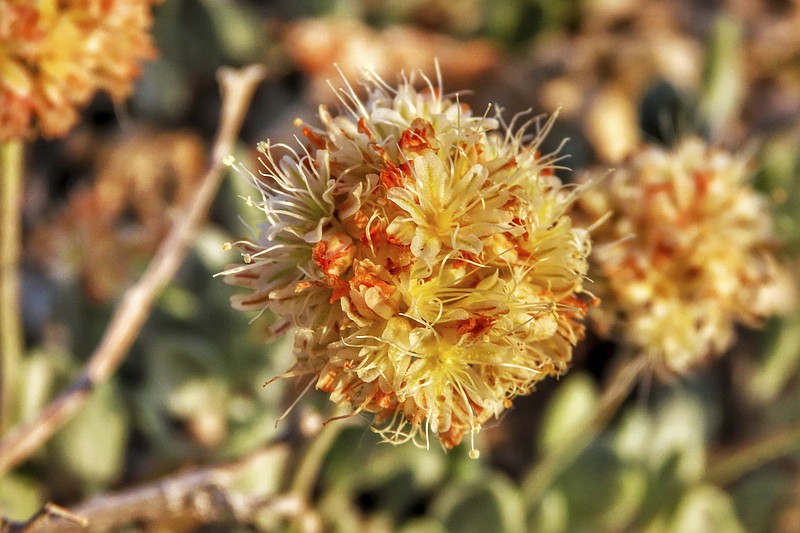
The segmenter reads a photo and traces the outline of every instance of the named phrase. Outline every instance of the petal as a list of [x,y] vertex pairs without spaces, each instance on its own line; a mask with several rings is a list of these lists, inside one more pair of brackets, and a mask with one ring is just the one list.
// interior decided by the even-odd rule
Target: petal
[[30,74],[28,70],[18,63],[9,59],[7,59],[0,64],[0,82],[19,96],[25,96],[30,94],[31,90],[31,83]]
[[441,210],[445,208],[449,200],[452,183],[452,175],[438,156],[433,151],[428,151],[423,156],[419,157],[414,160],[414,167],[417,181],[421,188],[418,192],[422,204],[429,203],[433,209]]
[[411,250],[414,255],[429,265],[434,262],[441,248],[441,242],[438,236],[426,228],[418,227],[411,243]]

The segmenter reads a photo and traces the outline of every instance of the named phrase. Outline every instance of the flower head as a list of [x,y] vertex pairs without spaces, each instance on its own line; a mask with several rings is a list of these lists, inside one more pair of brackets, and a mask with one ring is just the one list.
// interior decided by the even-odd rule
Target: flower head
[[0,141],[28,136],[37,132],[49,137],[64,135],[77,121],[76,108],[86,103],[97,90],[105,90],[117,99],[125,98],[131,90],[131,82],[139,73],[139,61],[153,57],[155,52],[148,31],[151,22],[150,7],[156,0],[0,0]]
[[574,228],[565,212],[575,197],[553,174],[556,155],[542,156],[536,148],[552,123],[537,124],[538,134],[530,139],[506,126],[500,117],[474,116],[469,107],[442,94],[440,83],[418,91],[407,78],[395,90],[372,73],[364,84],[368,94],[363,102],[348,84],[338,91],[345,111],[334,118],[324,106],[320,108],[321,129],[300,123],[307,145],[298,150],[261,143],[263,170],[253,178],[262,196],[257,204],[267,217],[255,240],[238,242],[246,263],[227,270],[226,281],[252,290],[234,297],[234,306],[246,310],[270,310],[284,320],[278,327],[294,326],[296,363],[287,376],[312,375],[317,387],[330,393],[332,401],[375,414],[376,427],[388,440],[399,441],[433,433],[448,448],[508,407],[515,396],[529,393],[540,379],[564,373],[571,359],[572,347],[583,335],[582,319],[590,299],[580,296],[589,246],[587,231]]
[[608,327],[616,326],[629,343],[639,347],[649,354],[656,369],[670,373],[684,373],[709,356],[719,354],[728,348],[734,339],[734,323],[754,325],[760,318],[787,308],[793,303],[793,287],[786,272],[779,268],[772,254],[771,218],[765,200],[750,186],[747,160],[708,146],[697,138],[686,138],[671,151],[656,147],[646,147],[599,187],[588,192],[580,199],[580,207],[596,220],[610,212],[610,219],[599,224],[593,235],[596,244],[593,258],[599,272],[595,276],[604,305],[597,313],[601,323]]

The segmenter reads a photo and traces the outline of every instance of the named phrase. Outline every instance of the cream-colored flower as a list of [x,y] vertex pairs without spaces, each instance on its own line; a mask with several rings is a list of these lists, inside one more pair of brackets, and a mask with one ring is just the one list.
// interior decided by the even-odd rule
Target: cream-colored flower
[[598,272],[593,277],[600,285],[599,294],[603,300],[603,308],[596,311],[599,319],[607,328],[615,325],[627,341],[648,353],[656,369],[672,373],[684,373],[705,358],[725,351],[733,342],[735,322],[753,326],[761,318],[794,305],[793,286],[787,273],[777,265],[772,254],[771,216],[764,198],[750,187],[748,160],[708,146],[697,138],[686,138],[670,151],[657,147],[647,147],[632,157],[626,165],[581,198],[579,206],[596,220],[610,212],[612,218],[600,224],[593,235],[596,244],[593,256]]
[[0,0],[0,141],[26,137],[38,132],[49,138],[63,135],[77,122],[77,108],[85,104],[97,90],[105,90],[115,99],[123,99],[130,93],[132,81],[139,73],[139,61],[154,57],[155,51],[148,33],[151,22],[150,7],[156,0]]
[[588,232],[574,228],[565,212],[576,196],[553,175],[554,155],[541,156],[537,148],[552,122],[536,123],[538,134],[530,138],[505,126],[500,117],[475,116],[457,97],[444,97],[440,83],[418,91],[407,78],[395,90],[372,73],[364,83],[368,97],[362,102],[348,84],[338,91],[345,110],[336,118],[321,106],[322,129],[301,125],[308,144],[297,152],[285,146],[260,145],[263,167],[258,177],[236,166],[255,181],[266,220],[255,242],[238,242],[246,263],[229,269],[225,281],[253,290],[234,298],[234,306],[246,310],[270,310],[284,320],[276,328],[295,327],[297,363],[287,376],[312,375],[318,388],[330,392],[332,401],[375,414],[376,429],[389,440],[427,442],[431,433],[450,448],[508,407],[513,397],[531,392],[538,380],[566,372],[574,344],[584,335],[581,320],[591,299],[581,294],[589,250]]

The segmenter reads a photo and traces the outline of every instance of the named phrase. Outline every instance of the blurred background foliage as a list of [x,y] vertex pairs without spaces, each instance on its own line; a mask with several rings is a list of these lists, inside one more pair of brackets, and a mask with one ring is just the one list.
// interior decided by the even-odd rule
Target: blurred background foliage
[[[721,145],[754,153],[754,183],[773,200],[778,248],[797,274],[800,243],[800,4],[795,0],[721,1],[547,0],[333,0],[167,0],[155,7],[154,34],[161,56],[147,65],[130,102],[120,109],[100,94],[85,112],[81,125],[62,141],[38,142],[29,150],[25,203],[24,312],[27,352],[19,374],[18,421],[27,420],[73,379],[95,346],[121,293],[141,272],[201,175],[220,111],[214,71],[222,65],[264,64],[270,69],[246,119],[239,156],[248,160],[258,139],[291,140],[296,116],[312,122],[317,104],[335,100],[325,80],[338,77],[334,63],[351,79],[366,65],[392,81],[402,69],[433,71],[434,56],[440,61],[447,90],[471,90],[465,99],[479,114],[491,101],[506,109],[506,116],[528,109],[561,115],[548,143],[571,137],[564,150],[573,171],[604,172],[645,140],[669,144],[682,134],[701,134]],[[589,337],[577,351],[573,370],[558,383],[546,383],[480,436],[481,460],[470,460],[464,447],[449,452],[379,444],[364,420],[334,423],[311,480],[312,505],[323,531],[428,533],[441,532],[787,532],[800,531],[800,315],[772,320],[759,332],[743,332],[731,353],[687,378],[670,383],[642,382],[606,428],[548,487],[536,488],[530,473],[545,450],[570,448],[564,437],[592,411],[617,350],[612,343]],[[247,457],[275,441],[299,453],[320,422],[334,415],[327,399],[312,392],[276,427],[277,420],[301,391],[290,380],[261,385],[291,365],[291,344],[285,339],[265,341],[266,321],[253,321],[228,307],[232,289],[211,276],[238,259],[221,246],[258,223],[257,211],[244,208],[249,185],[233,175],[225,184],[191,254],[149,320],[120,371],[44,449],[0,481],[0,515],[22,521],[49,500],[68,506],[97,494],[128,489],[194,467]],[[294,460],[279,455],[251,466],[240,478],[242,495],[275,496],[302,471]],[[273,531],[288,527],[281,514],[267,506],[244,523],[140,523],[122,531]]]

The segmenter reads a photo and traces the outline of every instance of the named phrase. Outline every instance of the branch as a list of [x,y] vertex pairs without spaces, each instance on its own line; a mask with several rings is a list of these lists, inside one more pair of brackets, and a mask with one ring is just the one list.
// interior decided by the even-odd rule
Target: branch
[[710,458],[706,471],[705,478],[712,483],[722,486],[730,485],[742,477],[767,463],[797,452],[800,448],[800,426],[792,426],[757,438],[734,449],[716,454]]
[[[11,524],[10,533],[53,533],[87,531],[112,531],[131,523],[158,525],[176,523],[196,525],[232,521],[241,524],[253,523],[263,512],[270,511],[275,518],[289,518],[310,513],[305,503],[293,496],[280,496],[275,494],[279,483],[258,474],[266,470],[276,478],[281,477],[291,451],[287,444],[274,444],[266,447],[242,459],[230,463],[202,468],[177,474],[155,482],[116,493],[97,496],[68,510],[61,509],[59,514],[40,512],[28,522]],[[247,482],[255,473],[260,480],[257,484]],[[6,533],[1,527],[0,533]]]
[[186,212],[178,218],[140,280],[126,291],[109,324],[101,341],[80,375],[71,386],[28,423],[11,431],[0,443],[0,476],[29,457],[80,410],[89,395],[96,386],[108,380],[120,365],[147,318],[158,296],[168,284],[180,266],[215,196],[224,174],[224,160],[231,151],[256,85],[262,80],[265,74],[263,67],[251,66],[238,71],[222,68],[217,76],[221,84],[222,100],[221,123],[214,147],[210,164],[200,186]]
[[48,503],[29,520],[25,522],[16,522],[10,521],[0,518],[0,533],[29,533],[34,531],[41,526],[45,526],[54,521],[61,520],[63,524],[67,524],[74,529],[79,528],[83,528],[88,525],[87,521],[81,517],[75,515],[66,509],[51,503]]

